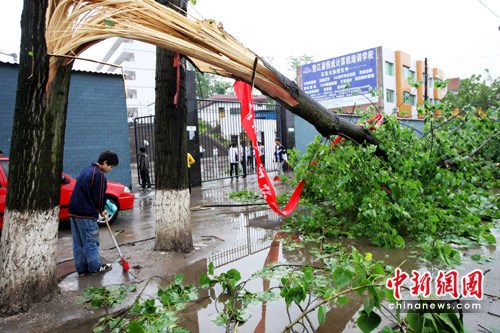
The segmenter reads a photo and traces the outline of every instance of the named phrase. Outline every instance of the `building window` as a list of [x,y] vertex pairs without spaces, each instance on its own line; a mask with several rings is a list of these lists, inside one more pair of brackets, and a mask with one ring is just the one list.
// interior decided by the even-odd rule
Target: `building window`
[[410,71],[409,67],[403,66],[403,77],[406,81],[409,77],[411,77]]
[[394,64],[386,61],[385,64],[386,75],[393,76],[394,76]]
[[233,115],[239,115],[241,111],[240,107],[231,107],[230,110],[230,114]]
[[413,106],[417,105],[416,104],[416,95],[412,94],[410,96],[410,104]]
[[125,80],[136,80],[136,73],[135,71],[125,70],[124,73]]
[[404,103],[407,104],[414,106],[416,105],[416,95],[412,94],[411,94],[408,92],[404,92],[403,96],[404,100]]
[[403,95],[403,101],[405,104],[414,105],[416,104],[416,96],[411,94],[408,92],[404,92]]
[[127,89],[127,99],[137,99],[137,90],[133,89]]
[[393,103],[394,103],[394,97],[395,93],[394,90],[388,89],[386,89],[386,102]]

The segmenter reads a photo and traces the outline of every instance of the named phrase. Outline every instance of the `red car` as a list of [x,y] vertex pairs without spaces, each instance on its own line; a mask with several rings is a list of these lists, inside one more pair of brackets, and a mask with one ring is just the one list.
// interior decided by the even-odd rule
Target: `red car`
[[[114,222],[117,218],[119,214],[119,211],[132,209],[134,205],[134,195],[130,192],[129,188],[120,183],[108,180],[106,194],[108,199],[114,203],[118,208],[115,214],[108,219],[110,223]],[[69,214],[68,209],[70,198],[76,182],[76,180],[63,172],[61,182],[60,211],[59,217],[61,221],[69,220]],[[4,214],[6,203],[6,199],[8,184],[8,175],[9,157],[0,157],[0,230],[2,230]],[[104,221],[97,222],[104,225]]]

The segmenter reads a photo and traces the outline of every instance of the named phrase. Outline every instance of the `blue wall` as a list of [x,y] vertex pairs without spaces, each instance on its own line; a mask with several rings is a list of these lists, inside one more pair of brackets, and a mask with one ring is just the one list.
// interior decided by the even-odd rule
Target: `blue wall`
[[[313,125],[306,121],[302,118],[294,115],[295,127],[295,147],[303,153],[307,150],[307,145],[311,143],[314,139],[319,134]],[[411,127],[415,130],[416,134],[420,136],[423,131],[424,121],[415,119],[405,119],[401,118],[400,122],[402,126],[407,126]],[[357,123],[359,117],[353,116],[339,116],[341,119],[348,122]]]
[[18,72],[17,65],[5,64],[0,63],[0,150],[2,150],[5,156],[9,156],[13,123],[13,113],[15,106],[15,101],[17,82],[17,78]]
[[[120,161],[119,165],[106,175],[108,179],[120,182],[130,187],[132,182],[130,167],[130,150],[124,84],[121,75],[100,74],[96,73],[74,71],[72,75],[69,96],[67,121],[66,125],[63,170],[71,176],[77,177],[83,167],[92,162],[96,162],[100,153],[105,150],[113,150],[118,154]],[[17,65],[8,64],[0,62],[0,148],[7,157],[9,154],[11,141],[16,92],[17,76]]]

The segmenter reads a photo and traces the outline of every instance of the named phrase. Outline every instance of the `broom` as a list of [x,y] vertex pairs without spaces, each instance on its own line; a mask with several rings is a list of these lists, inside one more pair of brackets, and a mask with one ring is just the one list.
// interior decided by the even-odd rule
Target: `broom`
[[[109,224],[108,219],[108,215],[107,213],[104,217],[106,225],[113,240],[113,241],[121,259],[121,264],[123,268],[124,271],[127,272],[129,271],[129,264],[125,259],[122,254],[122,253],[114,236]],[[108,200],[106,204],[106,208],[107,210],[114,206],[114,210],[116,211],[116,207],[113,203]]]

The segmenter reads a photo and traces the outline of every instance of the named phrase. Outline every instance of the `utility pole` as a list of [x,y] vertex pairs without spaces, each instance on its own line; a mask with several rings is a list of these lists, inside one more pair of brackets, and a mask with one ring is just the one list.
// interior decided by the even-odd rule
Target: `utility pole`
[[424,106],[425,104],[425,103],[428,99],[428,67],[427,58],[425,58],[424,65]]
[[427,58],[425,58],[424,63],[424,102],[425,116],[424,121],[428,120],[427,119],[428,113],[427,107],[428,93],[428,65]]

